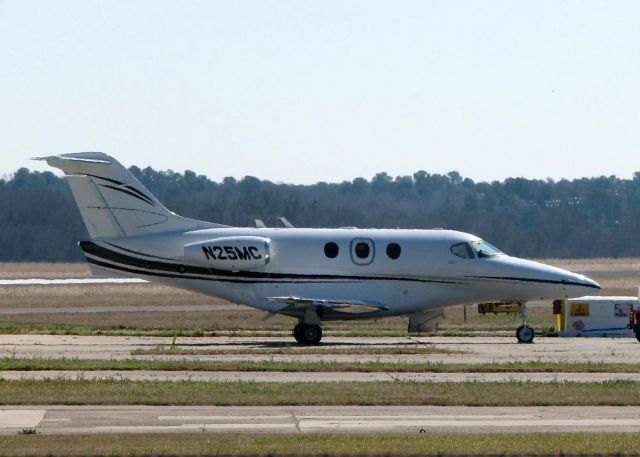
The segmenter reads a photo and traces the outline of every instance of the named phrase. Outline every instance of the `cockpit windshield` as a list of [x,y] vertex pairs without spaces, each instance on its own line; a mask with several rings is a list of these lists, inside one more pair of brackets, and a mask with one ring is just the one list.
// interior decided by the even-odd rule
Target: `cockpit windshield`
[[455,255],[462,258],[468,259],[493,257],[494,256],[503,254],[500,250],[483,240],[469,242],[464,242],[456,243],[450,247],[450,251]]
[[479,240],[471,243],[471,245],[474,250],[479,258],[490,257],[503,254],[500,250],[483,240]]

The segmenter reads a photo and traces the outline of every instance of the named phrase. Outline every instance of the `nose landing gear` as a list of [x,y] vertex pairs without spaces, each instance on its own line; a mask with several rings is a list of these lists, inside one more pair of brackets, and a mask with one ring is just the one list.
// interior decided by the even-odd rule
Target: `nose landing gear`
[[533,328],[527,325],[526,320],[516,331],[516,337],[519,343],[532,343],[534,339],[535,333]]
[[535,335],[534,329],[528,325],[526,318],[526,303],[522,303],[520,310],[520,315],[523,320],[523,325],[517,328],[516,333],[516,337],[519,343],[525,343],[523,344],[533,343]]
[[526,313],[526,303],[520,302],[500,302],[496,303],[482,303],[478,304],[478,312],[483,315],[488,313],[514,315],[519,314],[524,322],[516,331],[516,336],[518,343],[532,343],[534,339],[535,333],[534,329],[527,324]]

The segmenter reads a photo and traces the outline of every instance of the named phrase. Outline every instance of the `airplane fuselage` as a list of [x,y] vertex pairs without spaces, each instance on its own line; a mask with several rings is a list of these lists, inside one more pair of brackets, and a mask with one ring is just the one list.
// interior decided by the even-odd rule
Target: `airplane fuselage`
[[[599,288],[597,284],[585,277],[561,269],[499,253],[485,257],[456,255],[451,247],[466,243],[470,246],[482,240],[467,233],[445,230],[331,229],[259,228],[217,228],[102,240],[81,244],[90,263],[98,267],[197,291],[272,312],[282,312],[282,304],[271,301],[267,297],[321,297],[328,300],[348,300],[380,303],[385,308],[358,314],[336,310],[324,310],[323,320],[412,314],[424,310],[459,304],[486,302],[524,302],[532,300],[574,297]],[[184,257],[185,246],[218,239],[232,239],[238,237],[259,237],[269,242],[269,260],[263,266],[248,271],[206,267],[206,262],[215,252],[202,249],[202,262],[190,262]],[[234,252],[220,250],[218,262],[234,256]],[[293,310],[285,313],[299,318],[300,312]]]

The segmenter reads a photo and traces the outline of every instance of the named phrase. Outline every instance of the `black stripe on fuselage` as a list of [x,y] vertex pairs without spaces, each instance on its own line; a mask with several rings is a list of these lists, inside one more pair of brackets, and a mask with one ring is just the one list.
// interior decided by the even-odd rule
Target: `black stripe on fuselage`
[[558,280],[540,279],[534,278],[512,277],[504,277],[482,276],[466,276],[466,278],[495,280],[512,281],[522,282],[543,283],[559,285],[579,286],[592,288],[600,290],[600,287],[590,284],[585,283],[581,283],[565,280]]
[[[269,273],[250,271],[234,271],[163,262],[135,257],[111,250],[90,241],[83,241],[78,244],[86,254],[100,258],[100,260],[135,268],[146,270],[156,270],[174,275],[179,272],[175,277],[184,277],[184,275],[201,275],[210,277],[214,276],[218,278],[242,280],[250,280],[264,282],[289,282],[312,281],[349,281],[390,280],[412,282],[452,284],[461,284],[458,282],[452,281],[397,277],[363,276],[329,275],[312,275],[281,273]],[[139,274],[156,274],[151,272],[134,271]],[[194,277],[191,279],[209,279],[200,277]],[[145,255],[139,252],[138,255]]]
[[308,280],[284,281],[265,281],[249,279],[235,278],[204,277],[200,276],[194,276],[187,274],[164,272],[138,270],[117,264],[94,259],[90,257],[86,257],[86,260],[90,263],[94,265],[127,273],[143,276],[150,276],[166,278],[183,279],[218,282],[237,283],[251,284],[262,283],[283,283],[287,282],[304,283],[319,283],[323,282],[338,283],[350,283],[354,281],[312,281]]
[[123,247],[110,242],[104,242],[104,243],[114,247],[123,251],[124,251],[146,257],[159,259],[162,260],[177,261],[176,259],[157,256],[140,252],[129,249]]

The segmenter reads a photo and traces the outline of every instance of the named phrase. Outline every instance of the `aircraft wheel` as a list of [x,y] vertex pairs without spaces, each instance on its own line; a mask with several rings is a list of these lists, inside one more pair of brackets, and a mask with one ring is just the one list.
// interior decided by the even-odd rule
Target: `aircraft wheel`
[[320,326],[314,325],[303,325],[303,331],[302,342],[306,344],[310,344],[314,345],[319,343],[322,337],[322,330]]
[[527,325],[521,325],[516,331],[516,337],[519,343],[532,343],[534,339],[535,334],[533,328]]
[[304,342],[303,337],[304,339],[304,325],[299,323],[294,327],[293,331],[293,335],[295,339],[298,343],[302,343]]

